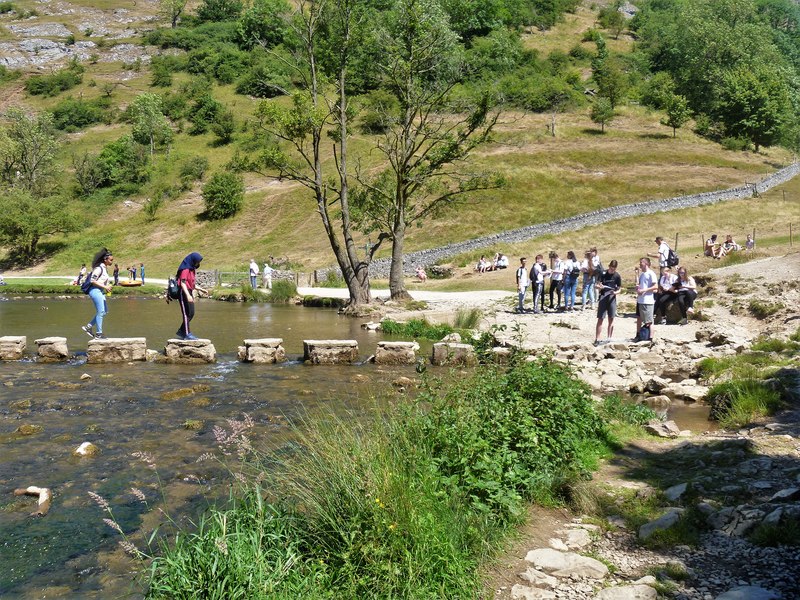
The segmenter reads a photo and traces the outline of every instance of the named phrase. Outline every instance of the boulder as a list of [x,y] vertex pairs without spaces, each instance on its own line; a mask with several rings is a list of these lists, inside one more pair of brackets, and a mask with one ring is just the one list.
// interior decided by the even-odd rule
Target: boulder
[[638,535],[639,539],[646,540],[658,531],[664,530],[668,529],[677,524],[680,519],[684,509],[678,508],[670,508],[666,513],[657,519],[641,526]]
[[410,365],[416,363],[416,352],[419,348],[419,344],[415,342],[389,341],[379,341],[377,346],[374,358],[375,364],[384,365]]
[[580,577],[587,577],[595,579],[602,579],[608,575],[608,567],[596,559],[569,552],[562,552],[548,548],[541,548],[527,552],[525,560],[530,563],[536,568],[557,577],[569,577],[573,575]]
[[674,502],[681,498],[686,491],[688,486],[688,483],[683,483],[672,486],[664,491],[664,495],[667,500]]
[[519,578],[537,587],[548,589],[552,589],[558,584],[558,580],[556,578],[549,575],[530,566],[525,572],[519,574]]
[[66,337],[48,337],[35,340],[34,342],[37,346],[37,354],[40,362],[55,362],[67,360],[70,356],[68,350]]
[[549,590],[533,587],[526,586],[519,584],[515,584],[511,590],[511,597],[516,600],[553,600],[557,597],[554,592]]
[[580,528],[574,528],[576,529],[571,529],[565,532],[564,542],[569,549],[574,550],[578,550],[588,546],[591,544],[591,538],[589,533],[586,529]]
[[650,420],[645,426],[645,431],[656,436],[666,438],[677,438],[680,434],[680,430],[674,421],[666,421]]
[[715,600],[776,600],[782,597],[779,594],[758,586],[738,586],[717,596]]
[[789,501],[800,500],[800,488],[796,487],[789,488],[783,489],[774,494],[770,499],[770,502],[780,501],[781,502],[785,502]]
[[94,456],[100,453],[99,448],[90,442],[83,442],[74,450],[73,454],[76,456],[86,457],[87,456]]
[[444,336],[440,341],[446,343],[462,343],[462,339],[460,333],[454,332]]
[[216,351],[214,346],[211,341],[207,339],[189,340],[183,340],[175,338],[168,340],[165,349],[166,362],[173,364],[195,364],[214,363],[216,360]]
[[603,589],[594,596],[595,600],[657,600],[658,594],[656,590],[648,585],[640,584],[612,587]]
[[147,353],[146,338],[141,337],[135,338],[119,338],[93,339],[88,342],[87,351],[87,363],[124,363],[134,361],[145,361],[147,357]]
[[458,365],[471,366],[477,364],[477,359],[475,355],[474,348],[469,344],[440,342],[433,345],[431,362],[435,365]]
[[359,353],[358,342],[355,340],[303,340],[304,352],[304,361],[308,364],[348,364],[358,360]]
[[285,361],[285,355],[282,338],[263,338],[259,339],[245,339],[244,342],[243,350],[240,354],[240,360],[244,362],[260,364],[272,364]]
[[27,336],[2,336],[0,339],[0,360],[7,361],[22,359],[26,350],[27,344]]
[[491,348],[491,356],[494,363],[499,364],[508,364],[512,354],[511,348],[499,346]]

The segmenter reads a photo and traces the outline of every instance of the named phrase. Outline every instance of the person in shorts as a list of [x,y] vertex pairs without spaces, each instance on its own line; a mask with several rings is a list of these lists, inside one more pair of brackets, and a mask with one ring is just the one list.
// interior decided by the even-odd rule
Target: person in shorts
[[609,264],[608,269],[601,274],[596,284],[597,293],[599,297],[598,301],[596,335],[594,344],[599,345],[603,321],[606,315],[608,316],[607,337],[610,340],[613,334],[613,325],[616,314],[616,298],[621,289],[621,277],[617,271],[618,264],[616,260],[612,260]]
[[650,268],[651,262],[649,257],[642,257],[639,262],[639,267],[635,269],[637,277],[637,316],[636,341],[640,340],[641,329],[644,324],[651,328],[651,338],[653,329],[655,297],[655,293],[658,288],[658,277],[654,271]]

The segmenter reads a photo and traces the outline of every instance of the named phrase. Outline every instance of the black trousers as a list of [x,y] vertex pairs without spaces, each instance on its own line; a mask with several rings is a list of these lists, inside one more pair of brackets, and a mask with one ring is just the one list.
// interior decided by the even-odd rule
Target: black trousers
[[185,294],[181,291],[178,301],[181,309],[182,317],[181,325],[177,332],[179,336],[184,336],[184,337],[190,333],[190,322],[193,318],[195,313],[195,306],[194,302],[188,302],[185,297]]

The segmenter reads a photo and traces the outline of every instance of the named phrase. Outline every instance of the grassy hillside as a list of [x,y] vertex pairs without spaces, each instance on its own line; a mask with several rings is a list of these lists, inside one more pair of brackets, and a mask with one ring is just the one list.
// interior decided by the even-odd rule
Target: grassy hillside
[[[683,128],[673,140],[671,130],[659,124],[663,114],[634,105],[620,108],[620,114],[603,135],[590,120],[587,107],[556,116],[556,136],[552,138],[546,129],[552,116],[514,111],[503,114],[492,143],[481,148],[472,160],[503,174],[509,183],[504,189],[480,193],[423,227],[409,232],[406,250],[421,249],[597,209],[604,206],[728,187],[755,180],[792,160],[789,153],[776,147],[758,153],[729,151]],[[169,152],[154,156],[154,176],[136,195],[114,199],[95,197],[81,206],[86,225],[80,232],[44,241],[47,258],[28,270],[33,273],[64,273],[87,261],[100,244],[112,248],[120,264],[144,262],[153,276],[172,270],[184,255],[195,250],[206,256],[205,267],[222,269],[243,268],[250,258],[263,259],[270,255],[285,257],[299,269],[308,271],[334,262],[309,193],[297,184],[247,174],[244,210],[229,220],[213,222],[202,220],[201,181],[164,205],[151,222],[142,207],[157,189],[175,181],[181,163],[194,156],[206,156],[210,162],[206,177],[231,159],[238,144],[215,146],[212,134],[193,136],[178,131]],[[0,90],[0,111],[14,105],[37,111],[51,109],[66,96],[89,99],[111,92],[113,105],[122,111],[138,93],[153,90],[147,65],[85,62],[83,84],[54,98],[30,97],[23,89],[24,79],[5,83]],[[594,12],[583,6],[550,31],[526,33],[524,43],[544,56],[554,50],[566,51],[581,41],[583,33],[594,25]],[[105,144],[130,131],[130,125],[114,122],[66,135],[60,159],[65,173],[70,173],[72,157],[86,151],[97,152]],[[235,94],[232,86],[213,86],[214,97],[233,111],[240,133],[257,107],[257,100]],[[81,40],[86,37],[79,27],[80,15],[59,15],[59,19]],[[376,159],[366,151],[375,141],[361,135],[353,146],[368,162]],[[609,39],[609,48],[623,52],[632,42],[623,35],[619,40]],[[155,3],[126,7],[144,17]],[[176,74],[172,90],[189,80],[187,74]],[[115,3],[72,3],[104,8]],[[577,65],[588,78],[588,59]],[[14,4],[36,6],[27,0]]]

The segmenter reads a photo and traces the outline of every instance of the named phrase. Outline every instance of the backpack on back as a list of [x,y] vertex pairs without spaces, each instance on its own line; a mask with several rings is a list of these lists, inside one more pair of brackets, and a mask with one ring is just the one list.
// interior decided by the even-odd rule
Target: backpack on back
[[670,247],[667,257],[666,262],[667,266],[672,267],[679,265],[679,258],[676,252]]
[[169,278],[166,292],[167,300],[175,300],[179,299],[180,295],[180,288],[175,278]]
[[92,283],[92,277],[90,273],[83,282],[82,282],[80,287],[82,292],[88,295],[93,286]]

